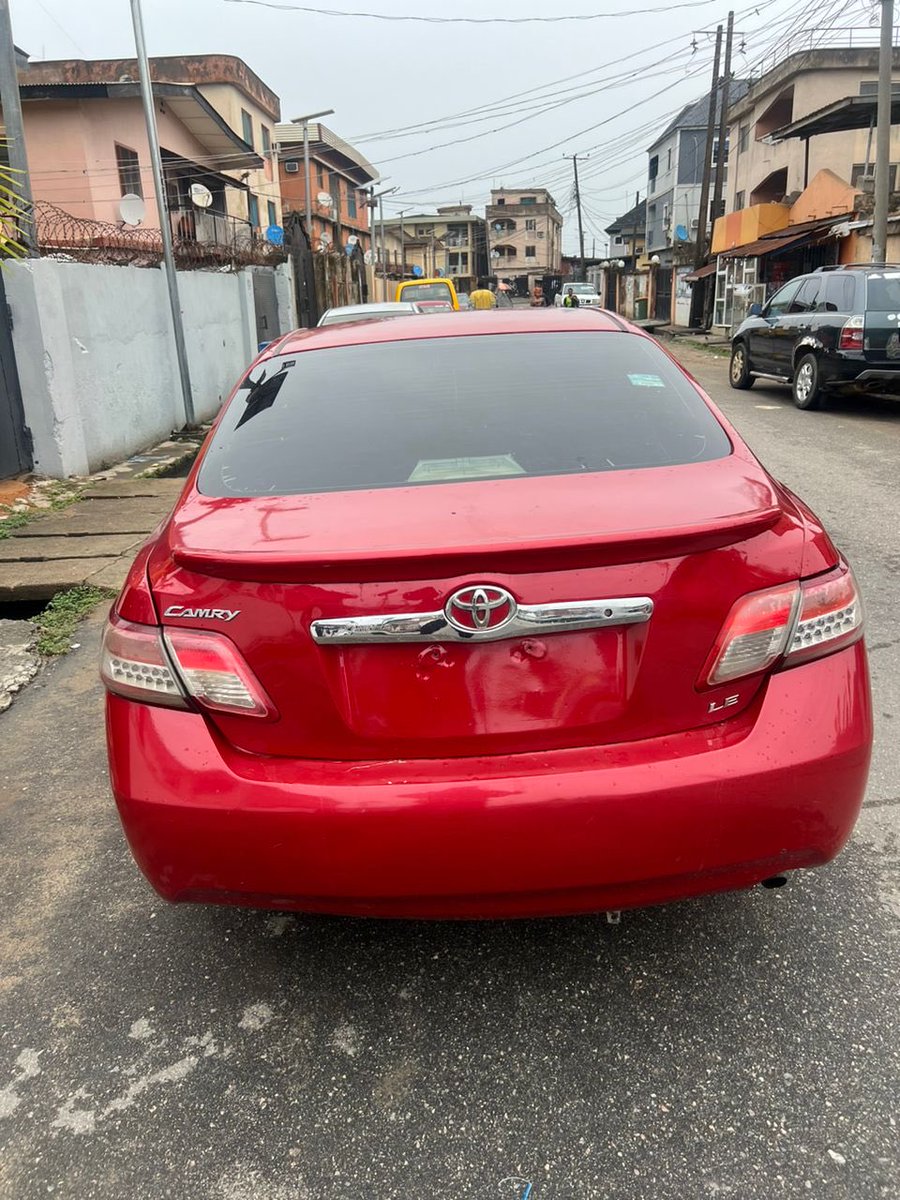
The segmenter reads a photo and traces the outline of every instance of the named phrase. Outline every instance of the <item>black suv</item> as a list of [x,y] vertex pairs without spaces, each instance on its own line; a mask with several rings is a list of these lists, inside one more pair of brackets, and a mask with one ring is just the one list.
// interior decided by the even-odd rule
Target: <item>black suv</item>
[[729,377],[732,388],[749,389],[757,376],[791,384],[794,403],[801,409],[818,409],[824,394],[837,391],[873,392],[900,395],[900,266],[853,266],[825,267],[787,282],[762,308],[755,305],[733,336]]

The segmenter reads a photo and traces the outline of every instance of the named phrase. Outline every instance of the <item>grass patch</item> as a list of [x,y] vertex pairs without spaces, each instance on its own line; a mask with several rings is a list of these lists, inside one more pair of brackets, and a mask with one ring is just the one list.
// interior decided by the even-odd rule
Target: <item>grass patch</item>
[[0,540],[10,537],[19,529],[28,523],[32,518],[32,514],[27,512],[12,512],[0,520]]
[[[55,481],[41,490],[41,495],[50,502],[46,507],[35,507],[20,511],[11,512],[7,506],[0,506],[0,540],[11,537],[20,529],[32,521],[61,510],[80,500],[87,483],[74,486],[66,481]],[[5,508],[6,515],[2,515]]]
[[52,657],[67,653],[78,625],[100,602],[113,599],[117,593],[109,589],[86,586],[80,586],[58,593],[34,622],[38,630],[37,649],[43,657]]

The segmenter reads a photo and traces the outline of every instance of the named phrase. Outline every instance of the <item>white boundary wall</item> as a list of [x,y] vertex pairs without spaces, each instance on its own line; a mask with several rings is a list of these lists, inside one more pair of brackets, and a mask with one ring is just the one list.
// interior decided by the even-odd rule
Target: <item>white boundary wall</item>
[[[27,422],[33,435],[35,472],[56,477],[87,474],[124,459],[162,439],[185,423],[164,269],[68,263],[45,258],[6,264],[5,284],[13,319],[13,336]],[[211,419],[257,350],[251,272],[197,271],[178,273],[196,416],[199,421]],[[289,267],[275,269],[281,331],[286,332],[292,325]]]

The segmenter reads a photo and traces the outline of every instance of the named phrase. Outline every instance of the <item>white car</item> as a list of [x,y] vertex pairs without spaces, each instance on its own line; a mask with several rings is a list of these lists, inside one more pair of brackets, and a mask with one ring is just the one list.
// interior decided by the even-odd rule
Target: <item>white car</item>
[[565,295],[570,291],[578,297],[579,306],[602,307],[602,302],[600,297],[593,286],[588,283],[565,283],[561,291],[555,296],[554,306],[564,306]]
[[353,322],[381,320],[422,313],[423,309],[413,302],[378,302],[374,303],[334,307],[327,310],[318,322],[319,327]]

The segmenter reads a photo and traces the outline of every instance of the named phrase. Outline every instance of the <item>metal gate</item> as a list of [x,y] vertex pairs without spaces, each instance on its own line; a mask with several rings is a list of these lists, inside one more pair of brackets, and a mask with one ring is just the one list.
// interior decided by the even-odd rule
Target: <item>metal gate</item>
[[673,275],[673,268],[658,267],[655,273],[655,296],[653,317],[657,320],[671,322]]
[[5,478],[31,470],[33,465],[31,437],[26,424],[11,333],[11,323],[0,263],[0,478]]
[[259,344],[271,341],[279,336],[280,330],[275,280],[272,268],[258,267],[252,269],[252,280],[257,342]]

